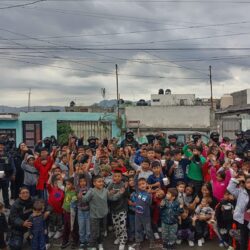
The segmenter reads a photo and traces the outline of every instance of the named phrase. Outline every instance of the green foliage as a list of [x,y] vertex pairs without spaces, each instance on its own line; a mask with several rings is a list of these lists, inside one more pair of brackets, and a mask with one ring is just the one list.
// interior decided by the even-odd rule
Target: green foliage
[[69,124],[65,123],[58,123],[57,128],[58,141],[60,145],[67,143],[68,143],[69,135],[73,133],[74,132],[71,128]]

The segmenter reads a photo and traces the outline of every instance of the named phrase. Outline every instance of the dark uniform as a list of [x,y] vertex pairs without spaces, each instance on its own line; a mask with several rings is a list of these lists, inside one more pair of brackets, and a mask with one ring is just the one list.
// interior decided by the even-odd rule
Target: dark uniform
[[0,153],[0,171],[3,171],[4,173],[4,174],[3,178],[0,178],[0,188],[2,191],[3,200],[6,208],[8,208],[10,207],[9,200],[9,187],[10,177],[14,175],[15,173],[15,167],[13,159],[11,156],[4,152],[2,155]]

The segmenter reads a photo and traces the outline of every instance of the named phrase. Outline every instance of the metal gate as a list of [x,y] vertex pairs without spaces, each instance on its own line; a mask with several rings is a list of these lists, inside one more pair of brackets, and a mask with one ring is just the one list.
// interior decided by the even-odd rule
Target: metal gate
[[231,139],[235,139],[235,131],[237,130],[241,130],[241,118],[223,118],[222,121],[222,136],[225,137],[229,137]]

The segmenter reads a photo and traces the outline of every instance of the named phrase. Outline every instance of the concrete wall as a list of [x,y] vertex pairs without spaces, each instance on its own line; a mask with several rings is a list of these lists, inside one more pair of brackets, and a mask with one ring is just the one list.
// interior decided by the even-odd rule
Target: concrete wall
[[21,112],[17,121],[8,121],[0,120],[0,129],[16,129],[16,138],[17,146],[23,139],[23,130],[22,121],[42,121],[42,138],[53,135],[57,136],[57,121],[97,121],[100,119],[110,121],[112,122],[112,136],[117,138],[120,134],[120,130],[116,124],[116,115],[113,113],[106,113],[108,114],[100,113],[95,113],[61,112],[31,112],[27,113]]
[[233,105],[238,106],[247,105],[245,104],[250,104],[250,89],[246,89],[244,90],[232,93],[231,94],[233,97]]
[[[126,119],[128,127],[133,128],[138,127],[138,125],[135,121],[139,122],[139,127],[142,128],[168,129],[209,129],[211,124],[210,121],[210,107],[206,106],[158,106],[140,107],[127,107],[125,110]],[[135,123],[129,123],[132,121]]]

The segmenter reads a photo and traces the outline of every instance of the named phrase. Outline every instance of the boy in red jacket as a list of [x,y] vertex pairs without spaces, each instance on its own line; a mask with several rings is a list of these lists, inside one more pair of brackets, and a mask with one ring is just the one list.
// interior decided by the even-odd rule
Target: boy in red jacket
[[37,189],[39,194],[39,198],[40,198],[46,201],[47,199],[46,185],[49,178],[49,172],[51,169],[54,162],[51,156],[48,156],[48,152],[47,152],[47,156],[45,156],[44,152],[42,156],[42,151],[43,152],[48,150],[46,149],[42,149],[41,152],[42,157],[39,157],[35,160],[34,165],[37,170],[38,170],[39,174],[39,176],[37,184]]
[[49,238],[50,238],[54,236],[54,239],[59,239],[62,235],[62,231],[61,233],[62,227],[62,219],[63,211],[62,207],[64,199],[64,195],[62,179],[60,174],[56,174],[58,175],[52,175],[48,182],[47,186],[48,194],[49,194],[48,201],[48,205],[53,209],[51,215],[50,214],[49,227],[49,235],[48,233]]

